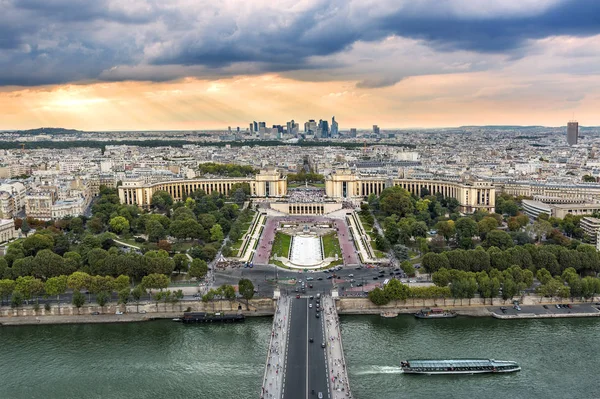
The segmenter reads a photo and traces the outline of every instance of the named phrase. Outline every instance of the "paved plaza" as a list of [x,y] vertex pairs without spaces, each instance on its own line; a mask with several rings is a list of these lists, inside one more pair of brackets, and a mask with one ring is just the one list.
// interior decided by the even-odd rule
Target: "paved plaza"
[[344,220],[329,218],[321,216],[287,216],[283,217],[269,217],[266,222],[265,227],[259,241],[253,261],[254,264],[261,265],[269,264],[272,246],[276,232],[276,230],[281,222],[308,223],[317,223],[321,222],[328,223],[332,223],[333,228],[337,230],[340,246],[342,253],[344,264],[349,265],[359,265],[359,259],[348,228]]

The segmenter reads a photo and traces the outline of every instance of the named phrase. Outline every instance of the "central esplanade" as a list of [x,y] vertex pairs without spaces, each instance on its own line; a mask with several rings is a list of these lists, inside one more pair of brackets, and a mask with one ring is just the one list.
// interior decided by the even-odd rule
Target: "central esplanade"
[[[495,188],[490,182],[480,181],[451,181],[364,175],[353,173],[347,168],[338,168],[325,178],[325,193],[329,201],[341,203],[345,201],[357,203],[372,194],[378,195],[386,188],[398,185],[417,197],[424,193],[435,195],[439,193],[446,197],[455,198],[459,203],[461,212],[473,212],[479,209],[493,212],[495,205]],[[140,180],[125,180],[118,190],[121,203],[145,207],[151,204],[152,195],[157,191],[167,191],[177,202],[199,189],[209,194],[215,191],[228,196],[234,184],[249,184],[251,197],[282,203],[287,195],[287,176],[276,169],[270,168],[261,171],[253,177],[237,178],[207,178],[169,181],[147,184]],[[302,204],[287,204],[286,208],[292,213],[322,214],[327,212],[328,207],[314,206],[306,206]]]

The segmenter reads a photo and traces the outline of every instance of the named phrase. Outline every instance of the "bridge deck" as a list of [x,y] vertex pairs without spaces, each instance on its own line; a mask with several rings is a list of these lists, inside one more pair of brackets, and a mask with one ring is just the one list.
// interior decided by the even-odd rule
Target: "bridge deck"
[[290,298],[284,296],[279,298],[276,311],[273,322],[272,333],[269,345],[261,393],[261,398],[282,398],[283,374],[283,367],[284,369],[288,334],[289,330],[289,319],[291,307],[291,302]]
[[352,397],[350,389],[340,330],[338,317],[334,299],[330,296],[325,296],[322,301],[323,305],[325,320],[325,332],[327,339],[327,359],[328,361],[330,389],[332,399],[350,398]]

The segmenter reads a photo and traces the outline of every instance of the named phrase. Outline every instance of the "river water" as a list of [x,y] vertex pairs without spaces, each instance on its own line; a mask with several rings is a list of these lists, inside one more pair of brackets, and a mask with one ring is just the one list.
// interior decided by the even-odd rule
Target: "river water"
[[[358,399],[440,398],[600,398],[600,377],[597,373],[599,363],[600,319],[517,320],[498,320],[487,318],[462,318],[438,320],[418,320],[406,315],[387,320],[377,316],[343,316],[340,322],[353,395]],[[110,324],[0,327],[0,399],[39,398],[51,399],[90,398],[237,398],[257,398],[260,391],[271,325],[270,318],[249,318],[245,323],[230,325],[184,325],[167,321],[123,324]],[[503,375],[455,376],[421,376],[400,374],[399,360],[414,358],[450,358],[454,357],[479,357],[518,361],[524,370],[518,373]]]

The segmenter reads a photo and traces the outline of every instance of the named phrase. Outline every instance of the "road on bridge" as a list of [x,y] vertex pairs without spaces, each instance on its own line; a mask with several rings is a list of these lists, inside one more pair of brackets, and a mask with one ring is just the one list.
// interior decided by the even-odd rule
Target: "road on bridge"
[[[305,298],[296,299],[292,299],[287,348],[286,364],[283,384],[284,399],[307,399],[316,398],[319,392],[323,392],[323,398],[329,398],[328,373],[325,355],[325,349],[320,345],[326,341],[324,334],[323,319],[316,317],[316,301]],[[312,338],[314,342],[308,342]]]

